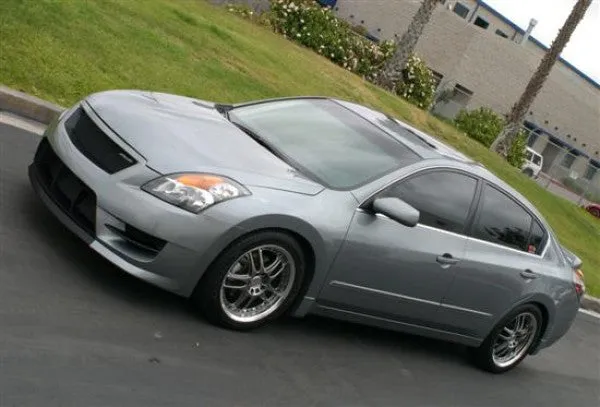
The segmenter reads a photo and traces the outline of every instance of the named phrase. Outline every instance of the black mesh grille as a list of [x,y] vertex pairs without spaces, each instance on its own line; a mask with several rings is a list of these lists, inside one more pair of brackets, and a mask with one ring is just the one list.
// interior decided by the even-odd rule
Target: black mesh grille
[[64,165],[60,159],[54,152],[47,139],[45,137],[40,143],[34,159],[34,166],[37,177],[42,187],[53,201],[76,223],[90,235],[95,235],[96,196],[94,192],[88,187],[68,168]]
[[108,173],[112,174],[131,166],[136,163],[135,159],[132,157],[113,141],[95,124],[82,108],[78,108],[69,118],[65,123],[65,127],[70,138],[73,143],[79,151],[100,168]]

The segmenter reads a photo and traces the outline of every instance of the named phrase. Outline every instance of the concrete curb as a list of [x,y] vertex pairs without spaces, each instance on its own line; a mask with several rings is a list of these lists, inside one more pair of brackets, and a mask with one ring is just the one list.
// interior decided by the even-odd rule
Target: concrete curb
[[593,311],[599,313],[600,313],[600,299],[586,295],[583,299],[581,304],[581,308]]
[[9,112],[47,125],[65,109],[64,107],[51,103],[41,99],[7,87],[0,84],[0,110]]
[[[41,99],[7,87],[0,84],[0,111],[3,110],[47,125],[65,109],[64,107],[45,101]],[[600,299],[586,295],[582,301],[581,306],[582,308],[594,311],[600,313]]]

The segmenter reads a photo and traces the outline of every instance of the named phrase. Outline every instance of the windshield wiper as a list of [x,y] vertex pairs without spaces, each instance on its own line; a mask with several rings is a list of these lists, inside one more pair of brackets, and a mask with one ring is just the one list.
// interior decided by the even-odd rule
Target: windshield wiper
[[229,119],[228,114],[228,112],[232,110],[234,107],[233,105],[221,104],[215,104],[214,107],[217,111],[228,119]]
[[230,121],[234,125],[245,133],[262,146],[279,158],[287,162],[288,158],[281,152],[273,146],[267,141],[263,138],[246,127],[236,122]]
[[266,140],[254,132],[243,125],[235,122],[231,120],[226,116],[230,121],[234,125],[270,152],[275,156],[283,161],[294,169],[294,174],[305,179],[322,184],[318,177],[315,176],[301,166],[290,157],[275,147]]

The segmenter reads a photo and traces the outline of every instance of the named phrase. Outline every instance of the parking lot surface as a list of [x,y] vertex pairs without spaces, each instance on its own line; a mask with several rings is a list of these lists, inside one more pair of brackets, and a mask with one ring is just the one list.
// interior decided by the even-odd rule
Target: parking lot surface
[[290,319],[251,333],[232,332],[211,326],[188,309],[186,301],[152,287],[125,274],[106,262],[57,222],[36,198],[28,183],[27,168],[40,137],[0,123],[0,407],[187,406],[227,407],[244,406],[378,406],[542,406],[597,407],[600,403],[600,320],[581,313],[569,333],[560,343],[527,360],[515,370],[500,376],[483,373],[469,365],[461,346],[319,318]]

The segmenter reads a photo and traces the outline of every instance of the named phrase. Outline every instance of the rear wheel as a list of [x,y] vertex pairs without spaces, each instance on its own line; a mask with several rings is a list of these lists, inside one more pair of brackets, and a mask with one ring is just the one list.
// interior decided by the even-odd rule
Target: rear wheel
[[473,360],[478,367],[493,373],[501,373],[509,370],[517,366],[526,357],[541,331],[543,319],[542,314],[538,307],[532,304],[528,304],[517,308],[501,321],[492,331],[480,347],[473,350]]
[[277,318],[287,310],[298,294],[304,275],[305,263],[301,247],[294,238],[284,233],[273,231],[265,231],[244,238],[224,251],[205,274],[192,296],[192,300],[206,318],[212,322],[229,328],[241,330],[253,329]]
[[523,171],[523,175],[524,174],[529,177],[532,178],[534,175],[534,173],[532,169],[531,168],[527,168]]
[[591,208],[590,211],[591,214],[596,217],[600,218],[600,209],[595,208]]

